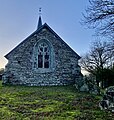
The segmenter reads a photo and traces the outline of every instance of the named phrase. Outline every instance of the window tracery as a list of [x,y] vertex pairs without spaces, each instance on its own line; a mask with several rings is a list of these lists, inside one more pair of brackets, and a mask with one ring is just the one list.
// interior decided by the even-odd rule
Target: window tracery
[[44,42],[42,42],[42,43],[38,45],[38,68],[49,68],[50,66],[50,53],[49,46]]
[[45,39],[43,39],[39,41],[35,44],[34,48],[33,57],[33,69],[38,72],[40,73],[51,72],[53,71],[55,67],[54,66],[54,56],[53,47],[51,43],[47,40]]

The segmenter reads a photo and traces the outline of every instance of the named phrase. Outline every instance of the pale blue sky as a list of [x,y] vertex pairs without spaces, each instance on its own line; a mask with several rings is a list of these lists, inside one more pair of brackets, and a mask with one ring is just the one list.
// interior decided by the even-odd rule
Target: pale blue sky
[[0,0],[0,68],[6,66],[4,65],[8,62],[7,61],[4,57],[5,53],[6,54],[15,47],[34,31],[35,31],[37,27],[38,17],[38,11],[39,7],[42,7],[42,19],[43,23],[47,23],[64,41],[69,44],[71,48],[72,48],[80,55],[81,55],[87,51],[88,51],[90,43],[94,38],[92,37],[93,31],[91,30],[85,29],[85,26],[82,26],[79,22],[81,21],[82,17],[82,11],[83,13],[88,4],[88,0]]

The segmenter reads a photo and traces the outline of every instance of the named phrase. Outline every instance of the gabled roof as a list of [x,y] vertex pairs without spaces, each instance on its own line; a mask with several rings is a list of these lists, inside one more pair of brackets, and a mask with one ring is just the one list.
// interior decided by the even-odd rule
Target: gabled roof
[[11,55],[14,50],[15,52],[16,47],[17,48],[26,41],[30,39],[28,38],[30,38],[35,35],[35,34],[40,32],[42,29],[47,28],[53,35],[54,33],[54,37],[55,35],[57,39],[58,37],[59,41],[60,39],[62,43],[63,42],[70,50],[71,48],[71,50],[77,57],[79,60],[81,58],[72,48],[59,37],[47,24],[46,22],[45,24],[44,24],[41,26],[34,32],[24,40],[12,50],[7,54],[6,53],[5,58],[7,58],[8,59],[10,55]]

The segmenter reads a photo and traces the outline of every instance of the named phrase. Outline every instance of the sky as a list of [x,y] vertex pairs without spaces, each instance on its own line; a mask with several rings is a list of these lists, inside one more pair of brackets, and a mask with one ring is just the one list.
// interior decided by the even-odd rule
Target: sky
[[90,30],[80,24],[81,19],[83,18],[82,13],[84,12],[88,5],[88,0],[0,0],[0,68],[4,68],[8,61],[3,57],[14,48],[37,29],[37,26],[39,14],[39,9],[41,6],[42,10],[42,21],[43,23],[47,23],[66,43],[77,53],[81,56],[89,50],[90,42],[94,39],[92,35],[93,35],[93,30]]

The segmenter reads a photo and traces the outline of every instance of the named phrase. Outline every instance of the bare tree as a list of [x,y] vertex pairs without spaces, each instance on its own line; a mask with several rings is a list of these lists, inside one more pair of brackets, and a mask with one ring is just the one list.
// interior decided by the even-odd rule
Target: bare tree
[[82,23],[86,24],[89,27],[87,28],[91,28],[95,29],[97,34],[101,35],[105,36],[104,35],[109,37],[114,38],[114,0],[89,0],[90,5],[88,7],[85,11],[84,15],[83,13],[84,19]]
[[91,73],[97,77],[99,79],[97,82],[97,84],[99,84],[99,80],[100,80],[102,80],[102,74],[101,74],[104,68],[109,68],[113,65],[114,61],[114,51],[113,51],[114,49],[112,49],[113,44],[109,43],[111,42],[107,42],[95,41],[97,42],[93,42],[92,44],[89,52],[82,56],[82,58],[80,62],[82,67],[83,68],[87,71]]

